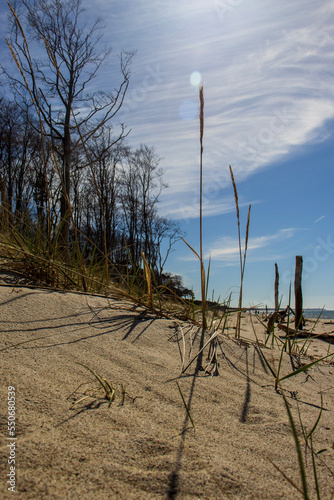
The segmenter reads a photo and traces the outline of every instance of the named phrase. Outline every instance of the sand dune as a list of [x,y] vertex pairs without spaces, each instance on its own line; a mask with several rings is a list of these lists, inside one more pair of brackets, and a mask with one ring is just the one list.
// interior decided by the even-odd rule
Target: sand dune
[[[162,319],[130,304],[96,296],[7,285],[0,287],[1,317],[1,436],[1,498],[13,498],[6,483],[8,471],[7,386],[15,387],[17,428],[16,452],[16,498],[29,499],[111,499],[187,498],[216,499],[294,499],[303,497],[273,466],[272,461],[301,489],[301,484],[296,451],[283,399],[275,390],[273,377],[265,364],[256,344],[239,343],[224,335],[219,336],[218,356],[219,376],[210,376],[205,370],[207,350],[200,362],[195,360],[180,379],[181,366],[189,361],[198,348],[202,331],[192,325],[171,319]],[[322,390],[324,410],[314,437],[315,450],[327,449],[316,459],[322,498],[329,498],[334,485],[334,364],[324,361],[308,370],[282,383],[300,434],[297,405],[303,422],[310,430],[318,417]],[[99,373],[115,387],[116,393],[110,407],[93,376],[82,364]],[[264,349],[265,357],[276,366],[280,355],[278,350]],[[307,459],[310,498],[315,498],[311,461]],[[283,355],[282,374],[291,372],[291,362],[288,355]],[[243,318],[242,333],[251,333],[249,318]],[[177,380],[195,426],[191,422],[178,389]],[[324,342],[312,356],[329,348]],[[263,327],[257,322],[258,335],[263,334]],[[311,359],[301,357],[300,362],[307,363]],[[91,395],[75,404],[84,395]]]

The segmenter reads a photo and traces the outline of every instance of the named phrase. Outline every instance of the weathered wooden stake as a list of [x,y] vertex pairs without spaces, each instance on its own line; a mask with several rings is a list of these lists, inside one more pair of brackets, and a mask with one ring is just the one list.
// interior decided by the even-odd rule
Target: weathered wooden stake
[[295,279],[294,285],[295,297],[295,329],[303,329],[303,310],[302,287],[302,269],[303,261],[302,256],[296,256]]
[[275,263],[275,312],[277,313],[279,309],[279,275],[277,263]]

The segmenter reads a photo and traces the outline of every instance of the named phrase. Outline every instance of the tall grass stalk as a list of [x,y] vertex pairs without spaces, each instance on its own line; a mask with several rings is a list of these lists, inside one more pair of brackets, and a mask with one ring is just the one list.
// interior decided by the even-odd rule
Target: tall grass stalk
[[206,327],[206,294],[205,275],[205,271],[203,261],[203,198],[203,145],[204,123],[204,90],[202,85],[199,90],[200,108],[199,116],[200,124],[200,262],[201,284],[201,293],[202,321],[203,329],[207,328]]
[[240,287],[238,307],[238,313],[236,322],[235,337],[240,339],[241,316],[242,312],[242,304],[243,284],[245,267],[246,257],[248,245],[249,231],[250,223],[251,205],[249,205],[247,220],[245,241],[243,257],[242,254],[241,233],[240,224],[240,215],[238,194],[236,184],[234,177],[233,172],[231,165],[229,165],[230,174],[234,191],[234,195],[236,208],[238,231],[239,255],[240,263]]

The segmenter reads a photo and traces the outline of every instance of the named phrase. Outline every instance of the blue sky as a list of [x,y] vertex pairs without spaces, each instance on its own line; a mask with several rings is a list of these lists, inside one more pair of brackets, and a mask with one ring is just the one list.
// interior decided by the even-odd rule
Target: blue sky
[[[304,259],[303,289],[305,307],[324,307],[334,310],[334,229],[333,225],[334,109],[334,6],[333,0],[281,0],[169,0],[126,0],[120,1],[96,0],[92,3],[85,0],[87,21],[100,14],[105,24],[104,40],[112,46],[114,57],[95,82],[101,88],[115,87],[117,82],[117,54],[122,50],[137,50],[133,61],[131,82],[123,110],[119,117],[132,129],[128,142],[134,146],[144,143],[156,147],[169,187],[161,197],[160,212],[179,221],[189,243],[199,250],[199,151],[198,86],[203,82],[205,102],[204,165],[204,253],[207,259],[211,255],[210,290],[223,299],[232,291],[236,304],[240,277],[235,206],[228,165],[232,166],[238,189],[243,235],[245,231],[248,205],[252,204],[249,247],[245,272],[244,305],[273,304],[274,264],[278,263],[281,278],[280,291],[283,296],[283,305],[287,305],[289,283],[293,280],[295,256],[302,255]],[[199,292],[199,264],[184,243],[179,243],[168,261],[167,270],[182,275],[186,285]],[[2,5],[0,20],[3,29],[6,6]]]

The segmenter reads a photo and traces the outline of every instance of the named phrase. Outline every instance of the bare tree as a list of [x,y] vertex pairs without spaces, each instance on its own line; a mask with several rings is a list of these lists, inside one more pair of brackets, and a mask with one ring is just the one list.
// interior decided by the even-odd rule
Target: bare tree
[[[62,240],[67,248],[68,243],[71,207],[70,200],[72,154],[79,146],[87,143],[100,129],[113,119],[122,105],[129,82],[131,61],[133,53],[122,53],[120,57],[120,80],[117,88],[110,92],[98,91],[94,89],[93,80],[111,52],[104,47],[100,50],[102,24],[99,18],[88,28],[81,23],[83,11],[81,0],[21,0],[23,9],[19,16],[11,7],[12,19],[12,26],[10,38],[7,42],[20,71],[19,76],[8,75],[15,90],[27,101],[33,102],[43,125],[44,133],[60,160],[59,173],[61,177],[62,192],[61,199],[61,216],[64,220]],[[125,126],[121,123],[121,129],[116,141],[125,135]],[[30,46],[36,50],[36,57],[31,57]]]
[[139,186],[141,201],[141,226],[140,231],[142,236],[143,246],[143,252],[150,262],[153,260],[154,246],[154,235],[152,230],[154,221],[158,218],[157,209],[157,204],[162,190],[166,188],[167,184],[163,180],[163,170],[159,167],[160,159],[156,153],[154,148],[145,145],[141,145],[134,153],[133,160],[136,169],[137,181]]
[[[182,234],[178,224],[163,217],[158,214],[158,206],[160,194],[167,186],[163,180],[163,171],[159,166],[160,160],[153,147],[141,145],[138,149],[128,154],[118,173],[119,191],[119,202],[122,208],[121,212],[123,217],[122,230],[131,258],[131,264],[136,265],[141,261],[143,251],[158,280],[162,273],[163,268],[175,242],[179,240]],[[167,243],[163,253],[162,248],[163,241]]]
[[157,276],[157,281],[162,284],[163,271],[168,258],[171,252],[174,251],[174,244],[182,239],[180,238],[186,235],[181,230],[179,224],[175,221],[160,216],[155,219],[152,229],[153,243],[152,253],[153,253],[152,259]]
[[118,193],[117,168],[120,163],[122,158],[128,153],[129,149],[122,141],[118,141],[116,145],[112,134],[113,130],[109,127],[103,127],[98,137],[94,137],[89,143],[88,150],[90,161],[90,168],[87,174],[86,179],[90,190],[99,193],[92,202],[92,206],[94,214],[98,245],[101,249],[105,248],[108,254],[116,246],[118,218]]
[[15,216],[16,221],[20,219],[24,208],[31,196],[32,187],[30,181],[31,175],[33,168],[33,158],[39,155],[38,146],[36,133],[31,125],[26,112],[15,102],[3,99],[1,104],[0,113],[0,182],[2,186],[2,207],[9,217]]

